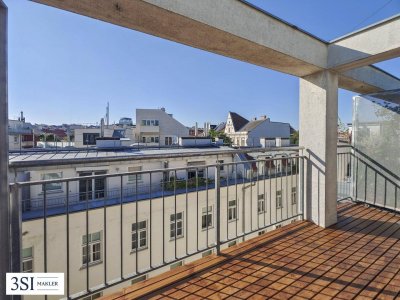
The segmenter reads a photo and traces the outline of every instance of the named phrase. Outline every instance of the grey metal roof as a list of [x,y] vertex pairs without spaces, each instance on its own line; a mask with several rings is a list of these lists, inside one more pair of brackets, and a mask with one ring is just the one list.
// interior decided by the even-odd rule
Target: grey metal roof
[[249,132],[265,121],[267,120],[254,120],[247,123],[247,124],[242,127],[239,131],[242,132]]
[[154,149],[137,149],[115,150],[110,150],[98,151],[94,149],[85,150],[81,149],[75,149],[68,151],[33,151],[9,154],[9,165],[16,168],[58,165],[79,164],[86,163],[119,161],[128,160],[147,159],[166,158],[192,156],[201,156],[218,154],[237,151],[233,148],[221,146],[223,147],[182,148]]
[[224,130],[226,125],[224,121],[223,123],[219,124],[218,126],[213,129],[216,131],[223,131]]
[[249,122],[248,120],[238,114],[234,112],[229,112],[229,113],[231,117],[232,123],[235,131],[238,131]]
[[94,149],[86,151],[81,149],[79,150],[61,151],[30,151],[19,153],[10,153],[9,158],[9,164],[11,168],[24,169],[37,167],[97,163],[116,162],[149,159],[161,159],[191,157],[198,157],[212,155],[243,153],[258,152],[263,153],[273,151],[296,151],[302,148],[297,147],[284,147],[271,149],[265,148],[255,148],[237,149],[224,146],[219,147],[186,148],[150,149],[133,149],[119,150],[98,151]]

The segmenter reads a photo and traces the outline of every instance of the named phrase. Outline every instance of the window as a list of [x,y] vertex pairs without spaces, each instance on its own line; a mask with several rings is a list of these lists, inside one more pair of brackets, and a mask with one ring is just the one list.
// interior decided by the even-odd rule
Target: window
[[143,275],[131,280],[131,284],[134,284],[142,281],[147,280],[148,276],[148,274],[144,274],[146,275]]
[[173,239],[183,237],[183,212],[181,212],[179,213],[170,215],[170,238]]
[[[128,175],[128,182],[132,182],[141,181],[142,179],[142,174],[138,174],[136,175]],[[142,170],[142,166],[137,166],[133,167],[128,167],[128,172],[138,172]]]
[[[224,160],[218,160],[219,165],[220,164],[223,164],[224,162]],[[223,171],[224,169],[224,165],[221,165],[220,167],[220,171]]]
[[142,120],[141,123],[142,126],[159,126],[159,120]]
[[83,145],[96,145],[96,139],[100,137],[100,134],[98,133],[83,133]]
[[99,298],[102,297],[103,293],[102,292],[98,292],[98,293],[93,294],[86,297],[82,298],[82,300],[94,300]]
[[228,202],[228,221],[236,220],[237,216],[237,207],[236,200],[232,200]]
[[14,138],[14,143],[18,143],[19,141],[18,140],[18,136],[15,135]]
[[275,224],[275,229],[281,228],[282,226],[282,224],[277,224],[276,226]]
[[258,195],[258,205],[257,207],[258,213],[264,213],[265,211],[265,207],[264,194],[260,194],[262,195]]
[[140,250],[146,248],[147,246],[147,220],[143,221],[141,221],[137,223],[133,223],[132,226],[132,251]]
[[170,270],[172,270],[183,265],[184,263],[184,261],[182,260],[180,261],[179,261],[170,265]]
[[172,137],[165,137],[165,145],[172,145]]
[[159,143],[159,137],[157,136],[142,136],[142,142],[145,143]]
[[[106,178],[98,178],[94,179],[79,179],[79,200],[84,201],[96,199],[101,199],[105,197],[106,193]],[[96,175],[101,175],[106,174],[106,171],[89,171],[85,172],[80,172],[79,175],[80,177]]]
[[296,204],[297,202],[297,187],[292,187],[291,194],[291,196],[292,204]]
[[276,194],[276,205],[277,209],[283,208],[282,207],[282,191],[277,191]]
[[203,230],[212,227],[213,221],[212,210],[213,210],[212,206],[208,206],[208,208],[205,208],[207,207],[202,208],[202,228]]
[[97,232],[87,235],[89,236],[85,235],[82,237],[82,264],[85,265],[94,263],[102,261],[101,260],[101,232]]
[[[47,191],[54,191],[61,190],[62,188],[62,183],[48,183],[42,185],[42,191],[46,190]],[[62,172],[57,172],[59,173],[52,173],[42,174],[42,180],[47,180],[58,179],[62,178]]]
[[204,178],[204,169],[189,169],[187,174],[187,178],[189,179],[193,179],[196,178],[196,172],[197,170],[197,174],[198,178]]
[[33,271],[33,247],[28,247],[30,248],[24,248],[22,251],[22,271],[25,273],[32,273]]
[[259,236],[265,234],[265,230],[261,230],[263,231],[259,231],[258,234]]

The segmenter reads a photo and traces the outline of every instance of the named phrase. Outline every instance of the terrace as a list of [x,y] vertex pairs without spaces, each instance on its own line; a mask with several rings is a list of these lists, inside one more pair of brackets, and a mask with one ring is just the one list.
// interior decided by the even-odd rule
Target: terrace
[[[398,202],[399,178],[387,157],[398,157],[398,133],[385,138],[393,141],[395,151],[384,153],[384,162],[367,154],[370,146],[337,148],[337,123],[338,89],[342,88],[359,93],[372,93],[400,88],[400,80],[370,64],[399,56],[399,46],[399,15],[331,42],[324,41],[244,1],[234,0],[208,1],[105,0],[93,1],[33,0],[38,2],[171,40],[180,43],[299,77],[300,84],[299,101],[300,145],[304,152],[294,159],[298,161],[296,173],[283,176],[267,176],[240,182],[235,171],[234,184],[224,185],[220,178],[220,164],[206,166],[214,173],[215,183],[202,190],[179,192],[175,181],[173,194],[152,195],[141,201],[124,201],[122,179],[116,203],[90,208],[89,199],[85,199],[85,207],[70,211],[69,183],[83,178],[68,178],[38,182],[14,183],[8,189],[9,155],[6,145],[0,148],[0,245],[0,274],[3,279],[7,271],[20,272],[27,263],[35,263],[34,272],[65,272],[65,298],[70,299],[86,297],[113,288],[120,291],[109,298],[131,299],[136,298],[274,298],[395,298],[399,296],[398,239]],[[67,186],[61,213],[48,214],[46,192],[43,196],[42,215],[21,223],[23,188],[35,184],[41,186],[61,182]],[[0,0],[0,112],[0,140],[7,140],[7,34],[7,9]],[[20,257],[25,242],[34,243],[35,257]],[[100,160],[94,153],[87,153],[81,158],[90,161]],[[134,172],[114,175],[117,179],[144,173]],[[110,174],[84,177],[93,182]],[[132,283],[150,274],[152,278],[140,283]],[[355,203],[336,204],[341,199],[351,200]],[[75,158],[76,153],[56,154],[62,159],[71,154]],[[178,264],[183,266],[157,276]],[[5,290],[5,280],[0,280],[0,290]],[[237,168],[238,163],[231,163],[231,170]],[[264,164],[273,159],[255,161]],[[153,171],[147,171],[151,181]],[[125,160],[136,159],[133,154]]]
[[393,299],[399,296],[400,273],[398,266],[400,262],[400,216],[387,211],[360,204],[346,202],[338,204],[338,222],[334,226],[324,229],[306,221],[298,221],[222,251],[219,256],[212,255],[180,268],[127,288],[103,299],[111,300],[144,298],[149,299],[312,299]]
[[[277,299],[321,297],[339,297],[378,295],[390,296],[397,276],[397,268],[391,266],[397,262],[400,217],[397,213],[399,184],[396,175],[360,151],[348,145],[338,146],[337,161],[338,223],[325,229],[305,220],[304,156],[291,147],[288,155],[284,155],[283,147],[275,158],[267,157],[247,161],[201,166],[205,178],[195,178],[179,180],[177,174],[188,174],[188,167],[181,168],[98,175],[32,182],[23,182],[12,185],[12,203],[22,203],[22,219],[23,245],[34,247],[36,253],[34,267],[35,272],[64,272],[66,277],[66,295],[72,299],[101,292],[109,299],[158,298],[199,298],[222,299],[228,297],[273,297]],[[105,197],[101,199],[86,198],[82,201],[79,194],[67,193],[47,196],[45,188],[40,199],[24,197],[23,189],[60,183],[68,190],[82,180],[103,180],[121,187],[110,191],[103,191]],[[81,237],[98,231],[100,238],[100,261],[83,260],[75,247],[82,247]],[[145,178],[150,184],[125,188],[125,177]],[[165,172],[174,174],[173,180],[165,184],[159,180]],[[121,291],[112,295],[105,290],[119,285]],[[145,233],[140,242],[132,237],[141,235],[144,229]],[[85,247],[86,257],[91,256],[92,251]],[[183,266],[168,271],[175,264]],[[61,244],[66,252],[58,253]],[[221,177],[221,169],[225,170],[226,177]],[[129,284],[148,278],[145,282]],[[143,228],[137,226],[141,222],[145,222]],[[54,260],[56,256],[67,260]],[[375,278],[381,283],[377,288]]]

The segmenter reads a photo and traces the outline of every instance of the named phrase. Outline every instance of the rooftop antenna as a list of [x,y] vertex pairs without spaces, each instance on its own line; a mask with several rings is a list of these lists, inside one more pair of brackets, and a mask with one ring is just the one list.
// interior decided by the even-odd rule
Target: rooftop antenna
[[107,102],[106,113],[106,124],[108,128],[109,125],[109,102]]

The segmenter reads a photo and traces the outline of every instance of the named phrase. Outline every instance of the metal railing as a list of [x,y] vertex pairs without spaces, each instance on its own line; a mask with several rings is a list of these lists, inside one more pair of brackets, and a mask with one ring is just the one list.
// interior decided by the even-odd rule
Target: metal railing
[[361,151],[351,146],[343,146],[339,148],[337,161],[338,165],[338,200],[347,199],[372,205],[398,212],[400,204],[398,197],[400,186],[400,177]]
[[[65,272],[65,295],[68,299],[79,298],[135,278],[153,271],[167,268],[171,264],[185,259],[190,260],[199,258],[206,251],[219,252],[223,248],[269,230],[280,224],[303,218],[303,176],[304,156],[293,156],[252,160],[210,165],[112,174],[108,174],[49,180],[16,183],[11,185],[11,202],[13,209],[13,226],[13,245],[14,269],[18,271],[21,267],[21,249],[32,248],[33,272]],[[61,193],[53,194],[46,187],[57,183],[63,188]],[[89,191],[79,192],[79,182],[93,182]],[[96,182],[101,182],[100,189],[96,190]],[[29,197],[37,194],[38,190],[41,197]]]

